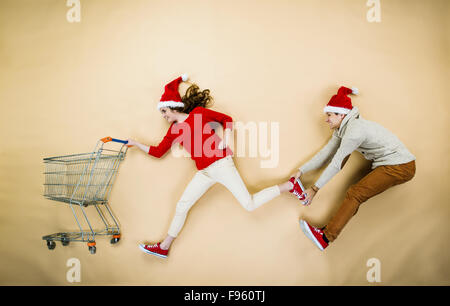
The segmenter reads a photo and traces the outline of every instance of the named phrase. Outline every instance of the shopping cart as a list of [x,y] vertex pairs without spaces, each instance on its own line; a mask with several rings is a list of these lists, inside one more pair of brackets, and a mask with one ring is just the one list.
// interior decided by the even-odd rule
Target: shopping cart
[[[70,241],[87,242],[88,248],[91,254],[96,254],[96,248],[95,238],[99,235],[113,236],[110,241],[112,245],[119,241],[121,235],[119,225],[108,204],[108,199],[117,174],[119,165],[124,159],[129,146],[127,141],[106,137],[98,141],[93,152],[55,157],[44,158],[45,171],[44,196],[48,199],[69,204],[75,218],[79,231],[71,232],[64,232],[43,236],[42,239],[46,241],[48,249],[53,250],[56,245],[55,241],[59,241],[66,247]],[[88,218],[85,207],[94,206],[100,217],[105,227],[95,231]],[[119,150],[104,149],[104,145],[110,141],[123,144]],[[84,226],[88,224],[88,229],[83,229],[80,219],[85,221]],[[82,216],[79,220],[76,210],[81,211]]]

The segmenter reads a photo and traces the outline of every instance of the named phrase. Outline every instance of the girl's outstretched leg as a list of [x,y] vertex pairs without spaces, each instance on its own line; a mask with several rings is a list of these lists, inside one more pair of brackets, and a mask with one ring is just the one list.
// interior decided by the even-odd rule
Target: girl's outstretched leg
[[151,245],[140,244],[139,246],[141,250],[149,254],[165,258],[168,256],[168,252],[174,240],[182,229],[189,210],[197,201],[197,200],[216,182],[200,171],[199,170],[186,188],[183,194],[177,204],[176,208],[176,212],[169,229],[168,234],[165,239],[161,242]]
[[217,164],[212,167],[208,168],[208,174],[218,182],[226,187],[234,196],[243,207],[248,211],[252,211],[280,195],[281,191],[279,186],[275,185],[264,189],[252,195],[249,192],[238,171],[235,166],[231,156],[228,156],[222,160],[220,164]]

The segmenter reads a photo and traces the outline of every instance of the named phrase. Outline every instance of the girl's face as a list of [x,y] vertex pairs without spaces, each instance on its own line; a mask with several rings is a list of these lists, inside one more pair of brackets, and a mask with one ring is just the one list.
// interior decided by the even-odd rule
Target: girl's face
[[331,129],[335,129],[339,128],[342,121],[345,116],[344,114],[339,114],[328,112],[326,114],[326,120],[325,122],[329,124],[330,128]]
[[160,111],[164,119],[165,119],[170,123],[176,122],[176,115],[175,117],[176,112],[173,110],[167,107],[162,107],[161,109],[160,107]]

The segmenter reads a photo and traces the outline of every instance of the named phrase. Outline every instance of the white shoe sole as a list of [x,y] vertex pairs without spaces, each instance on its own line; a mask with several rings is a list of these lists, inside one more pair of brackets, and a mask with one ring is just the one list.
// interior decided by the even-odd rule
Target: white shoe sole
[[296,180],[299,185],[301,188],[302,192],[306,191],[305,190],[305,189],[300,180],[300,179],[297,178]]
[[144,252],[148,254],[154,255],[162,258],[167,258],[167,256],[165,255],[163,255],[149,251],[150,250],[145,249],[143,244],[139,244],[139,248]]
[[324,250],[324,249],[320,243],[315,237],[311,231],[308,225],[305,220],[300,220],[300,225],[302,230],[307,237],[312,241],[313,241],[316,246],[322,251]]

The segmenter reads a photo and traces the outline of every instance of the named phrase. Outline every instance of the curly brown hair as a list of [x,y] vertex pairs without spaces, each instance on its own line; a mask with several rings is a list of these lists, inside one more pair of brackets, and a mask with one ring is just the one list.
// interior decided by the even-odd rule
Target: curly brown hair
[[181,99],[185,106],[183,107],[176,107],[171,109],[184,113],[190,113],[194,108],[199,106],[206,108],[211,107],[213,103],[213,98],[210,94],[210,90],[208,89],[200,90],[199,86],[193,83],[186,91],[185,95]]

